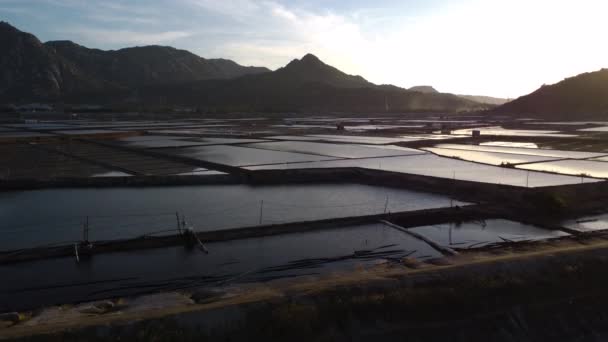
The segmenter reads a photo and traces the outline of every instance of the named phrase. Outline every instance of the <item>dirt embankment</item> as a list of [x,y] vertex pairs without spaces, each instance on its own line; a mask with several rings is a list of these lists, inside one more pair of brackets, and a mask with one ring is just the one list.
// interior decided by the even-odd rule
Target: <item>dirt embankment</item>
[[[228,289],[193,294],[189,301],[186,294],[166,297],[175,299],[173,307],[164,303],[152,305],[147,300],[131,299],[138,311],[127,307],[104,313],[38,322],[32,327],[24,323],[0,331],[0,336],[11,337],[21,341],[92,341],[127,340],[133,341],[166,340],[274,341],[279,340],[304,341],[400,340],[425,341],[535,341],[603,340],[608,337],[608,316],[605,312],[608,299],[605,289],[608,284],[608,274],[602,271],[608,267],[608,239],[604,236],[583,242],[564,241],[478,253],[464,254],[425,265],[410,264],[407,269],[401,265],[387,264],[364,270],[321,278],[300,278],[253,285],[226,296]],[[43,334],[37,337],[22,337]]]

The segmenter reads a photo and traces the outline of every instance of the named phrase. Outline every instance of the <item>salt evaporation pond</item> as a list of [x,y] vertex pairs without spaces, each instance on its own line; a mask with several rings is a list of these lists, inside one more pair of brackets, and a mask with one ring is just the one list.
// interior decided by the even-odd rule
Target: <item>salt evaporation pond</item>
[[119,130],[103,129],[72,129],[70,130],[62,130],[52,131],[52,133],[64,135],[87,135],[104,134],[108,134],[125,133]]
[[192,146],[203,145],[203,143],[181,139],[177,139],[168,137],[163,138],[165,139],[160,139],[148,140],[132,142],[125,143],[127,146],[143,148],[175,148],[188,146]]
[[305,136],[273,136],[268,138],[281,140],[302,141],[318,141],[333,142],[346,143],[378,145],[385,144],[392,144],[405,141],[421,140],[420,139],[393,137],[378,137],[370,136],[326,135],[309,135]]
[[440,144],[435,146],[436,148],[464,150],[471,151],[492,152],[501,153],[518,154],[549,157],[575,159],[581,159],[597,157],[605,155],[605,153],[570,151],[529,148],[505,147],[498,146],[476,145],[450,144]]
[[359,158],[380,157],[419,154],[425,153],[419,150],[395,146],[386,147],[358,145],[352,144],[339,144],[321,143],[298,141],[285,141],[283,142],[272,142],[252,144],[246,145],[249,147],[261,149],[289,152],[312,154],[338,158]]
[[542,121],[540,122],[528,122],[525,124],[538,125],[569,125],[573,126],[588,125],[594,124],[595,125],[599,125],[608,124],[608,122],[606,121],[562,121],[552,122]]
[[499,219],[477,222],[468,222],[460,224],[446,224],[418,227],[408,229],[423,236],[440,245],[455,248],[475,248],[486,246],[490,244],[514,241],[537,240],[542,240],[567,236],[570,234],[560,231],[552,231],[521,223]]
[[76,263],[74,258],[60,258],[0,266],[0,279],[9,280],[0,282],[0,312],[33,308],[41,306],[133,295],[145,292],[217,285],[239,282],[262,281],[276,278],[332,272],[372,264],[379,259],[413,257],[422,260],[442,255],[425,243],[393,228],[380,224],[358,226],[213,243],[206,244],[210,254],[205,254],[197,249],[189,250],[182,247],[164,248],[131,252],[96,255],[90,259]]
[[585,178],[539,172],[528,171],[482,164],[441,157],[430,154],[399,157],[373,158],[363,159],[343,160],[277,165],[256,166],[246,167],[251,170],[278,169],[339,168],[355,167],[435,177],[485,183],[499,184],[526,187],[535,187],[552,186],[596,182],[600,180],[584,177]]
[[604,126],[600,127],[590,128],[583,129],[579,129],[579,131],[584,132],[608,132],[608,126]]
[[385,125],[378,124],[374,125],[359,125],[353,126],[349,125],[344,127],[345,130],[355,132],[361,132],[379,130],[405,129],[407,128],[412,129],[417,129],[424,128],[424,125]]
[[50,123],[43,122],[39,123],[33,123],[15,124],[11,124],[5,125],[5,127],[14,128],[19,128],[35,130],[47,130],[66,129],[75,127],[73,126],[62,124]]
[[532,130],[510,129],[506,129],[499,126],[493,127],[486,127],[463,129],[453,131],[452,134],[459,135],[472,135],[473,130],[480,131],[481,135],[502,136],[520,136],[533,137],[537,136],[550,137],[574,137],[577,135],[566,134],[562,134],[558,131],[546,130]]
[[263,142],[266,140],[254,139],[217,138],[201,138],[193,137],[191,138],[179,136],[142,135],[144,136],[127,137],[117,140],[118,142],[126,144],[133,147],[148,148],[179,147],[190,146],[203,146],[221,144],[230,144]]
[[518,142],[517,142],[492,141],[494,142],[488,142],[480,143],[480,146],[492,146],[509,147],[520,148],[537,149],[538,145],[534,143]]
[[600,214],[602,215],[597,215],[580,218],[574,220],[570,220],[563,223],[563,226],[572,229],[583,232],[588,232],[600,230],[608,230],[608,214]]
[[[82,224],[89,216],[90,240],[106,240],[137,237],[142,235],[177,228],[175,212],[185,215],[187,223],[198,231],[218,230],[265,224],[306,221],[383,213],[388,198],[387,211],[394,212],[446,207],[450,206],[450,199],[444,196],[384,187],[350,184],[247,186],[249,185],[233,185],[133,188],[73,189],[55,189],[0,193],[0,250],[28,248],[55,243],[72,243],[82,239]],[[456,205],[465,205],[459,201]]]
[[527,163],[534,162],[555,160],[558,158],[520,154],[503,153],[469,150],[465,150],[445,148],[424,148],[424,150],[428,151],[441,156],[449,157],[453,157],[470,161],[494,165]]
[[177,149],[173,149],[159,150],[166,153],[179,155],[195,159],[233,166],[264,165],[267,164],[276,164],[313,161],[331,160],[337,158],[316,155],[290,152],[274,151],[243,147],[224,145],[217,145],[215,146],[208,146],[192,147]]
[[116,141],[118,141],[126,143],[135,143],[144,141],[161,140],[173,139],[174,138],[168,136],[162,135],[136,135],[138,136],[133,136],[121,138]]
[[267,139],[272,139],[294,141],[320,141],[350,144],[382,145],[389,144],[393,144],[401,142],[407,142],[427,140],[459,139],[467,138],[463,136],[457,136],[437,134],[418,134],[414,135],[402,135],[395,137],[388,137],[344,135],[316,135],[294,136],[272,136]]
[[559,161],[555,161],[549,162],[528,164],[517,166],[518,168],[532,170],[552,172],[574,175],[582,175],[599,178],[608,178],[608,166],[607,162],[586,160],[561,160]]

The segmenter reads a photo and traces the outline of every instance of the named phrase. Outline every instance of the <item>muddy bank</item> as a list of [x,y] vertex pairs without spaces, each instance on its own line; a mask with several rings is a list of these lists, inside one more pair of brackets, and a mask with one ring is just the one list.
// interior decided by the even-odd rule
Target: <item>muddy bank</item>
[[0,332],[0,337],[14,337],[45,333],[51,334],[15,339],[19,341],[103,341],[118,340],[143,341],[154,340],[307,341],[400,340],[417,341],[598,341],[608,338],[608,316],[605,311],[608,300],[605,288],[608,283],[608,275],[602,271],[608,267],[608,243],[604,238],[586,243],[563,242],[531,251],[519,250],[454,257],[433,265],[406,268],[398,265],[386,265],[367,270],[319,279],[301,278],[289,281],[277,281],[267,285],[256,285],[236,291],[228,289],[168,296],[172,304],[162,303],[156,296],[156,306],[141,307],[142,299],[125,300],[141,308],[135,312],[127,305],[115,310],[102,310],[98,313],[79,316],[27,328],[27,320]]

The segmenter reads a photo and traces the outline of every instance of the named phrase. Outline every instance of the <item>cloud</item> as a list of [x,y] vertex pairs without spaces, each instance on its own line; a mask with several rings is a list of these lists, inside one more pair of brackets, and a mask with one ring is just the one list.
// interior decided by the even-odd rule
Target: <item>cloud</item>
[[15,14],[30,14],[31,12],[29,9],[16,7],[8,7],[0,6],[0,12]]
[[291,12],[281,5],[274,3],[268,3],[268,4],[271,8],[272,14],[276,17],[284,19],[293,22],[297,22],[298,18],[295,13]]
[[249,0],[184,0],[189,4],[203,10],[223,15],[234,20],[241,21],[254,16],[258,13],[262,7],[257,1]]
[[92,41],[102,44],[117,45],[117,44],[126,45],[146,45],[166,43],[193,36],[191,32],[179,31],[166,31],[153,33],[151,32],[140,32],[128,30],[114,30],[92,29],[81,27],[76,27],[67,31],[78,36],[81,40]]
[[262,65],[272,68],[277,68],[284,65],[291,60],[302,56],[307,53],[314,53],[329,63],[335,63],[346,71],[356,73],[361,70],[357,65],[355,56],[362,54],[361,49],[366,45],[360,27],[351,18],[326,11],[322,13],[287,6],[275,1],[262,1],[242,0],[232,1],[188,0],[198,9],[206,12],[210,11],[235,22],[234,26],[227,25],[230,31],[237,31],[241,34],[232,35],[228,40],[218,41],[216,46],[204,50],[200,48],[195,49],[199,54],[221,56],[234,59],[242,64],[255,65]]
[[159,19],[146,17],[127,16],[113,15],[104,14],[96,13],[91,14],[87,15],[88,18],[95,21],[107,23],[112,23],[112,22],[116,23],[139,24],[157,24],[161,22]]

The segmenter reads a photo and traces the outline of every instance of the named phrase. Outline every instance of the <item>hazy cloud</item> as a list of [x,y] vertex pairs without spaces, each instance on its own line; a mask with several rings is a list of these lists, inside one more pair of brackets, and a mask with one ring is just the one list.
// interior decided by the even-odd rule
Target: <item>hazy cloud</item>
[[114,30],[92,29],[81,27],[76,27],[69,30],[71,32],[84,40],[91,41],[95,41],[104,44],[146,45],[167,43],[192,36],[191,32],[180,31],[146,32],[141,32],[126,30]]

